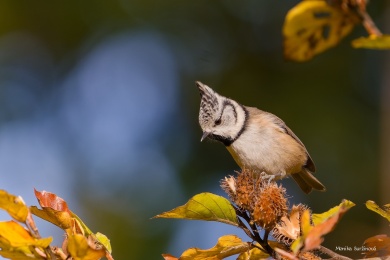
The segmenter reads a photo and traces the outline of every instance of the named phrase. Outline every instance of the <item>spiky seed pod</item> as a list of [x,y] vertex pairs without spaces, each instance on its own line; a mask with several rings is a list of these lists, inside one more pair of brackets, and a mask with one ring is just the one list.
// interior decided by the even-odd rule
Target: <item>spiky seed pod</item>
[[257,194],[253,212],[252,215],[254,222],[261,227],[267,230],[271,230],[280,220],[283,216],[287,214],[288,207],[287,204],[286,192],[284,188],[280,186],[273,182],[269,183],[263,180],[263,186]]
[[288,215],[282,217],[278,224],[274,227],[272,231],[272,235],[277,241],[286,245],[286,246],[290,246],[301,234],[301,227],[300,222],[301,216],[305,210],[309,209],[307,206],[302,204],[297,205],[293,205]]
[[252,213],[253,209],[254,202],[256,198],[257,191],[261,189],[261,180],[259,175],[252,171],[248,169],[244,169],[237,175],[236,182],[236,197],[235,204],[239,207]]
[[230,177],[225,177],[225,179],[222,179],[220,183],[221,188],[227,193],[230,199],[234,202],[235,202],[237,198],[236,187],[236,179],[232,176],[228,176]]

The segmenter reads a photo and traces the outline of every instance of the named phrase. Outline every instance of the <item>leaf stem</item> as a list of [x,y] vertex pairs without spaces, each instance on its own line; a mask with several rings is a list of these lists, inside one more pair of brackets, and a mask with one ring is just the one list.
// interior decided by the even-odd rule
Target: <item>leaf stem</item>
[[383,35],[374,22],[371,17],[364,8],[357,8],[357,13],[360,17],[362,19],[362,23],[364,27],[369,34],[370,35],[374,35],[379,37]]

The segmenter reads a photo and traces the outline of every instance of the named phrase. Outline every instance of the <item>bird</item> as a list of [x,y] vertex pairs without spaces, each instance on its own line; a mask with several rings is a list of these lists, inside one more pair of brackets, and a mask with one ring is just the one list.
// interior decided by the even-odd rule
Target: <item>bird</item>
[[280,118],[273,114],[254,107],[245,106],[232,99],[223,96],[214,91],[213,89],[197,80],[195,85],[198,87],[201,98],[199,114],[199,123],[203,133],[201,141],[207,138],[221,142],[227,149],[241,169],[250,169],[259,174],[265,172],[271,179],[278,180],[290,175],[303,191],[308,194],[313,190],[326,191],[325,187],[313,174],[316,170],[315,165],[305,146],[301,141],[285,123]]

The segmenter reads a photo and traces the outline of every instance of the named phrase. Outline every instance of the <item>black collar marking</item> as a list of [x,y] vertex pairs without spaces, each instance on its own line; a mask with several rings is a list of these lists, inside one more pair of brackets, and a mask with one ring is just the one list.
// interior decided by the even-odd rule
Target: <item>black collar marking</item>
[[[242,109],[244,110],[245,114],[244,123],[242,127],[235,137],[233,138],[229,138],[218,135],[211,134],[209,137],[214,140],[220,141],[221,142],[226,146],[230,146],[233,142],[239,138],[246,128],[249,115],[247,110],[243,105],[239,104]],[[234,106],[229,102],[229,104],[226,104],[232,106],[235,113],[237,115],[236,111]]]

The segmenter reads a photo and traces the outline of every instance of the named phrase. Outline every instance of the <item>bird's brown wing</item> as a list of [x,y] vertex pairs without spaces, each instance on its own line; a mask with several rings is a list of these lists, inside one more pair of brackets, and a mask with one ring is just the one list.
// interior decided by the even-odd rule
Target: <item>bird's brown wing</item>
[[304,148],[308,157],[305,166],[309,171],[314,172],[316,171],[315,165],[312,159],[305,146],[302,142],[294,133],[284,122],[284,121],[279,118],[276,115],[274,118],[275,122],[284,132],[292,137]]

